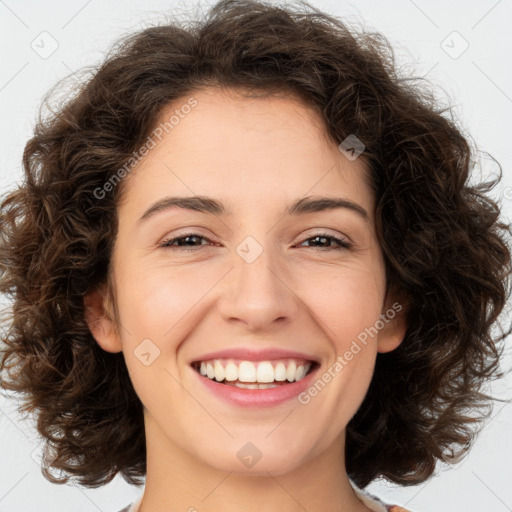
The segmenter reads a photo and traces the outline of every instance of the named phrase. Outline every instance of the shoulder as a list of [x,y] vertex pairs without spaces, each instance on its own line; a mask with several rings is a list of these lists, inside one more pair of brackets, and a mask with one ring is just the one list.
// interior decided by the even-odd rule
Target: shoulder
[[385,503],[382,499],[365,489],[358,487],[349,477],[349,481],[353,488],[356,494],[363,503],[371,510],[377,512],[413,512],[398,505],[390,504]]
[[129,504],[121,510],[118,512],[137,512],[139,511],[142,500],[144,493],[142,493],[136,500]]

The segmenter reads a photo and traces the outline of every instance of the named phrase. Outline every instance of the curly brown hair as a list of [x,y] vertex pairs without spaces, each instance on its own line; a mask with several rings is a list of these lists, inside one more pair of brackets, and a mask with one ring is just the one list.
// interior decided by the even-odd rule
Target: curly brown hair
[[81,484],[93,488],[111,481],[118,472],[131,484],[140,485],[147,468],[142,404],[132,386],[122,353],[104,352],[93,338],[85,318],[84,295],[109,281],[111,253],[117,232],[117,210],[126,178],[98,200],[98,194],[140,148],[167,104],[205,87],[233,87],[242,91],[269,94],[281,91],[299,96],[322,116],[328,136],[338,144],[353,133],[365,144],[363,157],[369,170],[376,199],[374,214],[378,239],[385,257],[387,285],[406,295],[408,331],[398,349],[378,354],[373,378],[364,401],[346,428],[346,473],[362,488],[379,476],[403,485],[419,484],[431,476],[447,448],[471,446],[494,398],[481,391],[486,381],[503,376],[499,365],[510,329],[498,335],[492,331],[510,295],[511,252],[507,242],[511,226],[500,221],[500,208],[487,194],[502,177],[492,181],[469,184],[477,153],[456,121],[424,82],[400,77],[390,44],[379,34],[353,28],[301,1],[296,8],[248,0],[224,0],[213,6],[203,18],[187,26],[176,22],[155,26],[121,39],[89,79],[58,109],[40,118],[23,153],[24,182],[1,200],[0,291],[11,299],[0,369],[7,372],[1,386],[24,395],[23,412],[37,411],[37,428],[54,460],[44,462],[43,475],[52,482],[65,483],[70,477],[58,479],[49,472],[52,467],[78,477]]

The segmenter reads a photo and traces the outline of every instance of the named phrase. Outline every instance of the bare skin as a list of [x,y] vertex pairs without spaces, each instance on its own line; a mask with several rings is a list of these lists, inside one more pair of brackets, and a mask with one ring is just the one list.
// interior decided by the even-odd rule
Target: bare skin
[[[118,209],[119,229],[113,252],[113,272],[120,329],[115,329],[113,302],[106,288],[91,293],[85,300],[90,312],[89,325],[98,344],[108,352],[123,352],[133,385],[143,404],[147,447],[147,477],[140,512],[182,511],[197,512],[304,512],[360,512],[369,510],[357,497],[349,482],[344,463],[346,425],[362,403],[372,377],[377,353],[395,350],[405,335],[404,309],[393,317],[337,371],[332,371],[336,358],[350,352],[353,341],[392,307],[397,298],[385,295],[385,266],[374,228],[372,191],[365,177],[366,168],[362,157],[350,162],[326,135],[319,115],[293,98],[248,98],[210,88],[191,93],[198,105],[167,134],[127,178],[124,198]],[[255,349],[284,348],[312,355],[320,362],[319,376],[331,369],[331,381],[306,404],[294,399],[266,408],[239,407],[223,400],[206,388],[189,362],[209,352],[236,347]],[[166,196],[207,196],[222,202],[232,214],[203,213],[174,206],[138,222],[150,205]],[[348,207],[288,216],[282,212],[293,200],[312,197],[345,197],[367,211],[368,219]],[[236,248],[250,235],[262,251],[251,264],[241,257]],[[243,464],[236,453],[250,441],[262,455],[251,468]],[[192,233],[206,238],[162,248],[163,241]],[[153,360],[149,365],[142,364],[137,348],[144,339]],[[162,121],[188,100],[184,97],[162,112]],[[319,235],[333,236],[353,244],[342,248]]]

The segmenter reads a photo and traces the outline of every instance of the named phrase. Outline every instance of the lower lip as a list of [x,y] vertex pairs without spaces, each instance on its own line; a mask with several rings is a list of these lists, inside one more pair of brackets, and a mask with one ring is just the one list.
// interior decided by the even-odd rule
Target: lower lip
[[206,387],[214,394],[220,398],[230,403],[240,407],[253,407],[260,408],[278,405],[295,398],[309,387],[318,369],[318,365],[305,377],[299,381],[282,385],[266,389],[246,389],[220,383],[203,376],[194,369],[192,370]]

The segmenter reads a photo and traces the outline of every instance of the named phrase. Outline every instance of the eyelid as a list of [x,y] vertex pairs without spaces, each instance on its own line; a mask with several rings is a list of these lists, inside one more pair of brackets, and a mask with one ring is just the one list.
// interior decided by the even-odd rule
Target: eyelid
[[[354,243],[345,234],[335,234],[329,233],[329,230],[323,230],[316,228],[317,230],[311,233],[302,235],[299,241],[294,243],[292,247],[300,247],[316,249],[321,252],[340,251],[354,250]],[[199,232],[194,232],[189,229],[184,232],[180,232],[166,237],[157,245],[161,248],[179,252],[186,252],[190,253],[199,251],[201,249],[212,249],[213,246],[220,245],[209,237],[204,235]],[[185,246],[173,246],[172,244],[178,240],[182,240],[189,237],[196,237],[207,242],[206,244],[200,243],[199,245]],[[332,245],[329,247],[303,246],[303,244],[315,238],[324,238],[328,239]]]
[[162,237],[162,241],[167,240],[173,238],[178,238],[183,236],[187,236],[194,235],[203,237],[209,239],[209,241],[214,242],[215,237],[211,232],[211,231],[205,228],[196,226],[190,226],[183,228],[179,228],[175,231],[172,231],[166,234]]
[[314,236],[324,235],[331,236],[341,239],[352,245],[354,244],[351,238],[343,232],[338,231],[331,228],[313,227],[314,228],[309,228],[304,232],[300,236],[301,239],[308,238]]
[[[315,227],[306,228],[306,231],[301,234],[294,237],[297,241],[294,243],[299,243],[308,237],[322,235],[327,235],[344,239],[347,243],[354,244],[353,240],[346,234],[335,230],[331,228]],[[162,241],[168,240],[174,238],[178,238],[184,236],[191,236],[193,235],[205,238],[214,243],[219,243],[214,240],[215,236],[209,234],[205,234],[200,231],[206,228],[191,226],[185,228],[179,229],[176,233],[168,234],[162,237]],[[281,237],[280,241],[284,241],[284,237]]]

